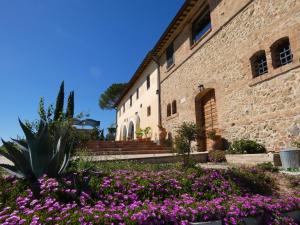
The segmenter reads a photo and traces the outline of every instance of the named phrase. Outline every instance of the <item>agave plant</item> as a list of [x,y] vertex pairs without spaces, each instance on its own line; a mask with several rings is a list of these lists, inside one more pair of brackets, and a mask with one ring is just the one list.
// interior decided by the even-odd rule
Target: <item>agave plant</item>
[[38,131],[35,133],[19,120],[20,125],[26,137],[26,141],[13,140],[13,142],[6,142],[2,140],[5,149],[0,149],[0,154],[12,162],[15,165],[0,164],[2,168],[11,174],[21,178],[32,180],[36,180],[45,174],[51,177],[57,177],[62,173],[67,166],[70,158],[71,147],[68,143],[68,126],[62,124],[58,125],[53,138],[49,133],[48,124],[42,120],[40,122]]

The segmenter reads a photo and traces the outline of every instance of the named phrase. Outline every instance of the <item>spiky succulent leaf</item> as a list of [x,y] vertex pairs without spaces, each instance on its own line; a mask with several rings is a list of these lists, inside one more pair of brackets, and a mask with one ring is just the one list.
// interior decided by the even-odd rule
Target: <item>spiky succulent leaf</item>
[[19,118],[19,123],[25,135],[27,142],[30,140],[33,140],[34,138],[34,134],[33,134],[31,129],[29,129]]
[[28,146],[26,142],[24,141],[19,140],[15,139],[12,138],[11,140],[17,145],[19,149],[23,151],[27,151],[28,153],[29,149],[28,151]]
[[2,140],[4,146],[6,150],[6,151],[2,149],[0,152],[0,155],[2,155],[13,163],[17,170],[22,172],[22,174],[26,175],[31,176],[31,168],[29,163],[26,159],[26,158],[22,153],[22,152],[17,149],[14,145],[13,143],[9,143]]
[[0,164],[0,167],[6,171],[10,174],[19,178],[24,178],[27,176],[21,172],[23,171],[19,171],[15,166],[6,164]]
[[51,161],[48,168],[47,174],[52,177],[53,176],[55,176],[60,173],[61,169],[64,167],[64,163],[66,156],[67,151],[68,151],[66,147],[67,147],[68,136],[67,135],[65,130],[61,131],[63,132],[62,136],[59,139],[56,146],[55,153],[55,154],[51,160]]
[[[39,125],[39,127],[38,131],[36,135],[30,135],[28,140],[26,133],[28,133],[28,129],[21,125],[24,132],[26,136],[29,151],[31,168],[32,168],[32,171],[37,178],[45,174],[47,169],[47,166],[49,162],[53,156],[52,146],[50,141],[50,137],[49,133],[48,126],[45,121],[41,121]],[[22,124],[21,120],[20,123]]]
[[61,123],[54,124],[53,134],[54,138],[52,139],[49,132],[48,124],[44,121],[40,121],[38,132],[35,134],[19,120],[21,126],[26,136],[26,142],[19,141],[13,139],[14,143],[9,143],[2,140],[5,149],[0,149],[0,154],[13,163],[13,165],[0,164],[1,167],[13,175],[31,180],[35,180],[44,175],[44,174],[48,174],[49,176],[56,177],[64,171],[70,159],[71,151],[68,137],[69,125]]
[[27,142],[23,143],[22,141],[14,139],[12,139],[12,140],[17,147],[21,152],[26,159],[27,162],[30,162],[30,157],[28,147],[26,143]]
[[63,173],[64,169],[65,170],[68,165],[70,161],[71,155],[71,150],[73,145],[72,145],[68,147],[67,147],[65,151],[65,156],[64,161],[61,168],[59,172],[59,174]]

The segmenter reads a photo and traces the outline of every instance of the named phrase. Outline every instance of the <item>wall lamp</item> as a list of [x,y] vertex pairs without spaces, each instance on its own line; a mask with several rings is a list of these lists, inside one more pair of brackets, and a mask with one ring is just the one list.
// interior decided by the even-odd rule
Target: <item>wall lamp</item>
[[199,92],[205,91],[203,90],[205,89],[203,84],[199,84],[198,87]]

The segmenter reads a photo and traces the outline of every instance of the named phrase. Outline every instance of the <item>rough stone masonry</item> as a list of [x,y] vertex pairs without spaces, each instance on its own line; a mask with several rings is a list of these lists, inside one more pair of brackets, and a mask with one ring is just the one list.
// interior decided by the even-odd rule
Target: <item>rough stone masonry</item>
[[[191,25],[188,21],[173,41],[175,48],[175,66],[167,71],[164,62],[166,57],[161,55],[161,82],[162,120],[163,126],[174,135],[177,126],[185,121],[196,121],[196,115],[195,98],[199,92],[198,87],[199,83],[215,91],[218,125],[218,129],[221,135],[229,141],[243,138],[254,139],[266,146],[269,151],[275,151],[291,145],[294,140],[299,139],[300,129],[300,0],[260,0],[248,1],[240,0],[238,4],[231,0],[224,0],[211,11],[212,29],[196,46],[190,46],[190,29]],[[278,68],[273,67],[271,48],[272,44],[284,37],[288,37],[293,57],[293,62]],[[264,50],[266,54],[268,73],[258,77],[253,77],[250,60],[251,56],[260,50]],[[177,100],[177,115],[171,118],[167,118],[167,104],[173,100]]]

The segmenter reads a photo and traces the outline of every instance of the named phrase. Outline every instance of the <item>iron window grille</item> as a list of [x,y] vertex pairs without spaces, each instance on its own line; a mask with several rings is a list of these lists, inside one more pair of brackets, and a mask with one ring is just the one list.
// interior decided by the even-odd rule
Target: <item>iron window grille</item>
[[280,52],[279,53],[279,57],[281,66],[291,63],[293,60],[293,55],[291,50],[290,45],[286,46],[282,46],[282,48]]
[[267,61],[266,58],[265,54],[263,54],[258,56],[254,65],[255,67],[255,75],[258,76],[262,75],[266,73],[268,73]]
[[267,63],[266,54],[264,50],[263,50],[256,52],[250,59],[251,64],[252,72],[254,78],[258,76],[260,76],[266,73],[268,73],[268,67]]
[[293,60],[293,56],[289,40],[288,36],[283,38],[277,41],[271,46],[272,60],[273,67],[276,68],[283,66],[292,62]]

